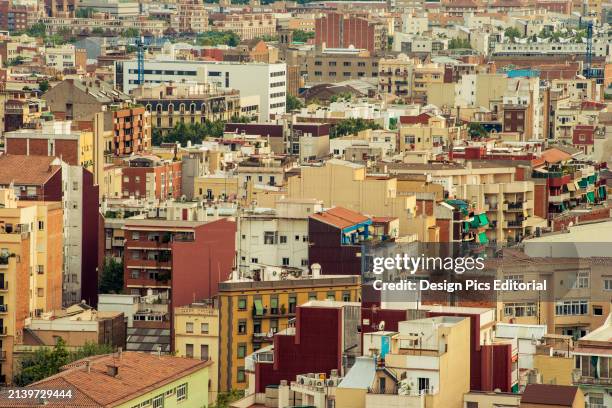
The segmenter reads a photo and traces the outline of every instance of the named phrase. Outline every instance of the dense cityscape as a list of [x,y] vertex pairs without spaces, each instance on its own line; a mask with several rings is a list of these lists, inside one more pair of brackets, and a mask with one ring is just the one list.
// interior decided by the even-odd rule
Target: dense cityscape
[[612,159],[612,2],[608,0],[378,0],[355,1],[191,0],[0,0],[0,397],[0,407],[253,408],[612,408],[612,200],[612,174],[606,162]]

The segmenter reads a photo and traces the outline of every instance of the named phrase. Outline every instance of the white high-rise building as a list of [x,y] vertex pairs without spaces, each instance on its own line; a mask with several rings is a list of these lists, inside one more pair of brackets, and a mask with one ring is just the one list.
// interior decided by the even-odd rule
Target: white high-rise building
[[[144,64],[144,84],[158,84],[168,82],[176,82],[199,83],[213,82],[221,88],[238,90],[243,97],[256,95],[260,97],[260,121],[267,121],[271,114],[285,114],[287,80],[286,69],[286,64],[282,63],[271,64],[206,61],[146,60]],[[115,61],[115,85],[127,93],[138,86],[138,65],[137,60]]]

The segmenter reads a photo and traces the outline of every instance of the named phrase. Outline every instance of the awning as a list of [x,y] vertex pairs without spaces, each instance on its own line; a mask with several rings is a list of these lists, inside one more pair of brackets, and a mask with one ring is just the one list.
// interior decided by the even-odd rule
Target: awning
[[484,244],[490,243],[487,237],[485,232],[482,232],[478,234],[478,237],[479,243]]
[[479,221],[480,226],[486,226],[489,224],[487,216],[483,212],[483,214],[478,215]]
[[587,198],[587,202],[594,203],[595,199],[594,192],[587,192],[586,196]]
[[261,299],[255,299],[254,302],[255,310],[255,314],[256,316],[260,316],[263,315],[263,307]]

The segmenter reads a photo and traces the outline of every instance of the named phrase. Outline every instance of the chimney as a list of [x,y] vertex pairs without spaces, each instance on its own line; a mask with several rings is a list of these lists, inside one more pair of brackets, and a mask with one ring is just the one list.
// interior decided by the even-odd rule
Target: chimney
[[115,365],[107,365],[107,375],[112,376],[110,377],[115,377],[118,375],[119,367]]

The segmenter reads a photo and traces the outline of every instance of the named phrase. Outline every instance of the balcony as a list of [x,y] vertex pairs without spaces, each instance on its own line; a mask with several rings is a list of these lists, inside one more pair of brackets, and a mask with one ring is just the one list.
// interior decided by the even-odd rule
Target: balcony
[[525,221],[523,220],[512,220],[510,221],[505,221],[505,228],[524,228],[525,226]]
[[550,195],[549,198],[549,202],[552,203],[561,203],[565,201],[569,201],[570,197],[570,194],[568,193],[560,193],[562,194],[554,195]]
[[8,305],[6,304],[1,304],[0,307],[0,313],[8,313]]
[[572,380],[574,384],[602,385],[612,385],[612,378],[598,378],[587,376],[583,376],[581,370],[577,369],[572,372]]
[[252,340],[254,342],[272,342],[273,340],[274,335],[270,336],[269,333],[253,333]]

